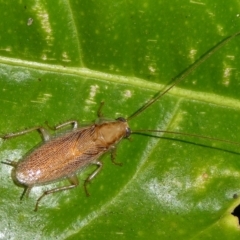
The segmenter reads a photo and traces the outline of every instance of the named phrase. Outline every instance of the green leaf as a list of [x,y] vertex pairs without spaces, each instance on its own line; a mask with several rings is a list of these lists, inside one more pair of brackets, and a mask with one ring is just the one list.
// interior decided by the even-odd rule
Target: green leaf
[[[96,113],[101,101],[105,101],[103,112],[105,118],[128,117],[158,92],[163,89],[205,53],[224,39],[240,30],[239,16],[240,8],[237,0],[216,3],[210,0],[200,1],[78,1],[39,1],[1,2],[0,41],[0,110],[0,131],[2,135],[43,124],[47,121],[52,126],[71,120],[77,120],[83,124],[92,124],[96,118]],[[22,189],[13,184],[10,167],[2,164],[0,170],[0,239],[185,239],[239,239],[239,220],[230,213],[239,205],[240,173],[239,146],[217,141],[165,134],[160,136],[132,135],[130,141],[123,140],[118,146],[116,161],[124,163],[122,167],[111,165],[109,153],[101,159],[104,164],[103,170],[88,187],[91,196],[86,198],[82,184],[84,180],[94,169],[93,165],[79,173],[80,186],[72,190],[46,196],[41,202],[37,213],[33,212],[36,200],[44,190],[68,184],[67,180],[33,188],[29,196],[20,204],[19,198]],[[155,129],[175,131],[196,134],[240,142],[239,128],[240,116],[239,87],[240,39],[238,36],[214,54],[185,79],[162,98],[140,115],[129,122],[131,129]],[[18,160],[40,143],[41,139],[37,131],[29,134],[5,141],[0,140],[0,161]]]

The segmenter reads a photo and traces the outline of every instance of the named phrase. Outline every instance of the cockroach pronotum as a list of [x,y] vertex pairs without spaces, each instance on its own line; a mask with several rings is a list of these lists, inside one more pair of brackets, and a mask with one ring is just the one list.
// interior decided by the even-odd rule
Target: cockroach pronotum
[[37,211],[39,203],[44,196],[53,193],[74,188],[78,185],[78,181],[76,173],[91,164],[97,165],[97,169],[91,173],[85,181],[84,186],[86,194],[89,195],[87,189],[87,185],[91,180],[95,178],[102,168],[102,163],[99,159],[105,152],[110,152],[112,161],[117,164],[114,160],[116,145],[124,138],[128,138],[131,134],[148,132],[181,134],[186,136],[202,138],[240,145],[240,144],[226,140],[192,134],[159,130],[142,130],[132,131],[129,126],[128,122],[148,108],[198,67],[202,63],[214,53],[231,40],[240,34],[240,31],[224,40],[203,56],[164,91],[159,93],[134,113],[127,118],[120,117],[111,121],[101,118],[102,103],[99,109],[98,114],[99,119],[96,123],[86,127],[78,128],[78,121],[69,121],[55,127],[54,129],[57,130],[71,124],[73,127],[72,131],[68,132],[56,137],[52,138],[46,129],[41,126],[31,128],[20,132],[7,134],[0,138],[7,139],[19,136],[37,130],[43,135],[44,143],[18,162],[6,160],[2,162],[13,167],[12,177],[16,184],[22,186],[24,190],[20,198],[21,200],[35,186],[48,184],[66,178],[70,181],[70,185],[54,188],[46,191],[37,199],[34,211]]

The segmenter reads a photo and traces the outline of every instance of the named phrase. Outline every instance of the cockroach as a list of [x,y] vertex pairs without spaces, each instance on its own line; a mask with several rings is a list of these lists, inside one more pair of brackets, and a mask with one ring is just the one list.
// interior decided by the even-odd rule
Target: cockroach
[[35,186],[49,184],[65,178],[69,179],[70,185],[59,187],[44,191],[42,195],[37,199],[34,211],[37,211],[39,203],[46,195],[75,188],[79,183],[76,174],[84,168],[91,164],[95,164],[97,167],[87,178],[84,182],[84,188],[87,195],[89,195],[87,188],[87,184],[94,179],[101,170],[103,165],[99,159],[105,152],[111,152],[111,159],[113,163],[118,164],[114,161],[116,146],[122,139],[127,138],[132,134],[137,133],[149,132],[162,133],[181,134],[186,136],[202,138],[236,144],[240,145],[239,143],[219,139],[206,136],[184,133],[160,130],[142,130],[132,131],[128,124],[130,120],[137,116],[148,108],[173,88],[177,84],[196,69],[202,63],[214,53],[231,40],[240,34],[240,31],[224,40],[204,55],[184,73],[171,85],[164,91],[159,93],[139,109],[127,118],[120,117],[114,120],[103,120],[101,110],[103,105],[102,103],[98,111],[98,122],[86,127],[78,127],[78,121],[69,121],[55,127],[54,130],[58,130],[69,125],[73,126],[71,131],[56,137],[51,137],[47,129],[41,126],[34,127],[20,132],[7,134],[0,138],[7,139],[23,135],[38,130],[43,137],[44,141],[42,145],[38,147],[18,162],[6,160],[2,162],[13,167],[12,174],[13,181],[18,185],[24,188],[23,192],[20,198],[22,200],[25,194],[28,195],[31,189]]

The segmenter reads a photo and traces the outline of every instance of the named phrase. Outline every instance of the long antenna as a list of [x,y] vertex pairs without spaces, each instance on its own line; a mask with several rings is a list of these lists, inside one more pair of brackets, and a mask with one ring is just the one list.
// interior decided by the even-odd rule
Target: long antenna
[[181,132],[170,131],[164,130],[135,130],[130,133],[132,134],[139,134],[149,132],[162,133],[180,135],[199,138],[205,139],[212,140],[220,142],[222,142],[226,143],[240,146],[240,143],[238,142],[236,142],[228,140],[221,139],[207,136],[200,135],[187,133]]
[[240,32],[238,32],[228,37],[221,42],[219,43],[209,51],[202,56],[194,63],[184,72],[179,76],[181,77],[176,78],[175,82],[171,85],[164,91],[163,92],[159,92],[156,96],[135,112],[127,118],[128,121],[135,117],[141,113],[147,108],[154,103],[164,95],[168,92],[176,85],[184,79],[189,75],[198,67],[207,59],[217,51],[225,45],[234,38],[240,35]]

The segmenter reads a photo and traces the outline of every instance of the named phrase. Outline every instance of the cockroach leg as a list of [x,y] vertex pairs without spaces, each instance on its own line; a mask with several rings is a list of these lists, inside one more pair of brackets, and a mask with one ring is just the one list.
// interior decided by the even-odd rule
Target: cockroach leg
[[15,168],[17,166],[17,162],[8,160],[4,160],[6,161],[1,161],[1,163],[7,165],[11,166]]
[[98,109],[97,114],[98,118],[102,118],[103,117],[102,110],[103,107],[105,103],[104,103],[102,100]]
[[74,188],[78,186],[79,184],[79,183],[78,179],[76,175],[72,175],[74,176],[68,178],[68,179],[71,184],[71,185],[60,187],[55,188],[50,190],[44,191],[42,195],[37,199],[34,211],[36,212],[38,209],[39,202],[41,201],[44,196],[54,193],[61,191],[69,190]]
[[59,129],[67,126],[68,125],[73,125],[73,129],[77,129],[79,124],[78,125],[78,121],[74,120],[70,121],[68,121],[59,125],[55,126],[54,129],[54,130],[58,130]]
[[116,165],[120,166],[124,165],[120,162],[116,162],[115,160],[116,156],[116,147],[114,147],[113,149],[112,147],[111,154],[111,159],[112,163]]
[[96,176],[101,170],[103,166],[103,163],[99,161],[96,162],[92,164],[97,165],[97,169],[90,175],[88,177],[84,182],[84,189],[87,196],[91,196],[90,195],[87,189],[87,184],[89,184]]
[[23,135],[24,135],[31,132],[36,130],[40,132],[42,135],[44,141],[48,141],[50,139],[50,135],[46,129],[42,127],[38,126],[36,127],[35,127],[28,129],[15,133],[11,133],[1,137],[1,138],[5,140],[6,139],[7,139],[20,136]]
[[23,198],[26,194],[26,197],[28,197],[30,192],[32,188],[33,187],[25,186],[24,185],[24,189],[23,192],[20,197],[20,201],[22,201]]

